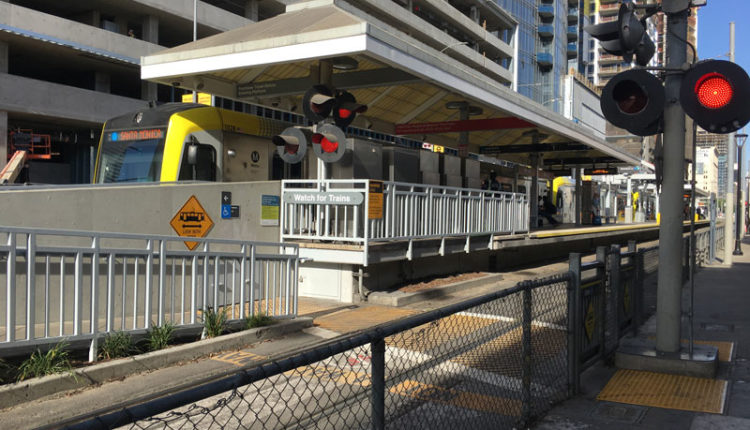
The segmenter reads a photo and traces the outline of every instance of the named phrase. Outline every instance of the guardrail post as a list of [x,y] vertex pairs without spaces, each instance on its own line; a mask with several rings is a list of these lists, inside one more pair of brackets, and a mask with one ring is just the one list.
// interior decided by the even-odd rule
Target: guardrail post
[[36,239],[36,234],[32,233],[28,233],[27,237],[26,252],[26,261],[27,265],[26,272],[27,287],[26,290],[26,340],[33,340],[35,337],[35,291],[36,287],[35,280]]
[[615,335],[615,339],[619,339],[620,333],[620,310],[624,308],[621,300],[625,300],[625,295],[621,293],[622,286],[621,265],[621,254],[620,245],[614,243],[610,248],[609,272],[610,292],[610,309],[612,313],[611,318],[614,322],[613,333],[609,333],[611,337]]
[[569,270],[571,274],[571,279],[568,285],[568,374],[569,394],[574,395],[578,393],[580,389],[580,374],[579,369],[580,361],[579,356],[581,337],[580,305],[581,297],[580,285],[581,285],[581,253],[571,253],[569,256]]
[[606,335],[607,301],[608,297],[607,292],[607,277],[606,273],[607,269],[607,248],[604,246],[600,246],[596,248],[596,260],[598,264],[596,270],[597,275],[596,276],[600,283],[599,291],[600,297],[598,313],[598,321],[600,349],[599,349],[602,360],[606,354]]
[[636,251],[635,258],[635,270],[634,293],[635,297],[634,304],[634,313],[635,321],[633,329],[633,336],[637,335],[639,326],[644,322],[644,305],[645,301],[644,297],[645,293],[644,281],[645,283],[644,250]]
[[372,426],[373,430],[381,430],[385,428],[385,343],[383,338],[376,338],[371,343],[371,360],[372,412]]
[[524,282],[523,296],[522,343],[522,414],[521,419],[523,428],[529,422],[531,414],[531,377],[532,373],[531,342],[532,303],[531,284],[528,282]]
[[17,262],[16,233],[12,232],[8,232],[7,244],[9,249],[7,256],[6,267],[6,342],[11,342],[15,341],[16,322],[16,264]]
[[92,240],[91,273],[91,284],[90,305],[91,309],[90,318],[90,332],[92,336],[89,351],[88,361],[93,362],[97,360],[98,346],[98,325],[99,313],[98,309],[99,291],[99,263],[100,253],[99,246],[100,244],[98,236],[94,236]]

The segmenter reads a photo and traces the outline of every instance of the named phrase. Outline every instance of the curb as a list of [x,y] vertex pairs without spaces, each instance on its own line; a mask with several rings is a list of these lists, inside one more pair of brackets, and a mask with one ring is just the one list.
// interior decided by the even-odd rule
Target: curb
[[491,274],[485,276],[442,286],[426,290],[413,292],[403,292],[399,291],[389,292],[373,292],[368,296],[367,301],[374,304],[397,307],[428,299],[444,296],[451,293],[476,287],[487,284],[501,281],[503,278],[502,274]]
[[126,377],[134,374],[163,368],[182,362],[194,360],[218,352],[242,348],[250,344],[298,331],[313,326],[311,317],[299,317],[291,320],[282,320],[272,325],[228,334],[215,338],[202,340],[130,357],[118,359],[73,370],[71,373],[51,375],[11,384],[0,387],[0,409],[4,409],[47,396],[100,384],[112,380]]

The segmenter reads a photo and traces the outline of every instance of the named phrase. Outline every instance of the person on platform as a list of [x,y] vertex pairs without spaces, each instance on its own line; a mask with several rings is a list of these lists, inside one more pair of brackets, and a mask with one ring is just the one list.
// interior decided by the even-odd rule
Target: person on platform
[[548,223],[556,227],[559,223],[553,216],[558,210],[545,193],[539,206],[539,216],[547,219]]

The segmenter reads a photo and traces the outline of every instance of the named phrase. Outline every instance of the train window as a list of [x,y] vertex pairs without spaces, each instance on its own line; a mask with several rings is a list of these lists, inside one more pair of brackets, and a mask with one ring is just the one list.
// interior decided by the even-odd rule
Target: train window
[[197,143],[196,148],[195,164],[190,164],[188,159],[189,149],[189,144],[185,143],[184,148],[180,171],[178,180],[216,181],[216,150],[210,145]]

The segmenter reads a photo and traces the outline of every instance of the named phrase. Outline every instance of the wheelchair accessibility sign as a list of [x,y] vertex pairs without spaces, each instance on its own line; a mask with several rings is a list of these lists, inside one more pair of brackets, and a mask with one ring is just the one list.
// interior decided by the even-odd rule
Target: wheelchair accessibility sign
[[239,205],[235,205],[221,204],[221,219],[239,218]]

